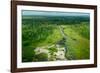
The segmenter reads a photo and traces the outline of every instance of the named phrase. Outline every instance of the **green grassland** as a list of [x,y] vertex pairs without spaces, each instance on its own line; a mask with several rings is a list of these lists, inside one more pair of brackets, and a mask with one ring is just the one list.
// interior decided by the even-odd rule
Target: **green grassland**
[[[47,46],[55,44],[63,38],[63,36],[60,31],[59,26],[62,27],[66,37],[67,37],[66,42],[65,40],[66,47],[67,45],[67,50],[65,55],[67,60],[76,60],[89,59],[90,54],[89,50],[90,52],[90,35],[89,37],[90,33],[89,17],[79,16],[70,16],[66,17],[62,16],[64,17],[58,16],[59,17],[55,16],[23,16],[22,19],[22,61],[24,62],[41,61],[43,61],[40,59],[44,59],[44,61],[47,57],[47,55],[45,54],[40,54],[36,55],[34,51],[35,48],[38,47]],[[57,51],[53,49],[49,49],[50,51]]]

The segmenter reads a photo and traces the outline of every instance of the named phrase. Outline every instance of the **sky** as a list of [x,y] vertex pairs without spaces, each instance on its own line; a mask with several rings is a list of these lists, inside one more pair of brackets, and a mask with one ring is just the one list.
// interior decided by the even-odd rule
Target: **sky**
[[85,13],[73,12],[62,12],[50,11],[41,11],[29,10],[22,10],[22,14],[23,16],[26,15],[32,15],[45,16],[89,16],[90,14],[89,13]]

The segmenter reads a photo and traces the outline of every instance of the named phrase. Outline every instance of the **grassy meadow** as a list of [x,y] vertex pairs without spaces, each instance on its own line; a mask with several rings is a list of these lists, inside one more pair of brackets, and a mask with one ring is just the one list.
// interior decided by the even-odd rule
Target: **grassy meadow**
[[[90,57],[90,22],[89,16],[81,15],[76,16],[74,15],[65,16],[61,15],[62,16],[54,15],[56,16],[42,15],[22,15],[22,62],[30,62],[47,61],[53,61],[60,60],[59,58],[55,59],[56,57],[55,52],[59,51],[58,50],[56,46],[56,44],[60,43],[61,44],[58,44],[62,46],[60,47],[65,49],[64,54],[64,60],[80,60],[89,59]],[[38,49],[39,47],[41,51],[45,49],[45,52],[42,52],[40,51],[40,53],[36,52],[37,47]],[[48,47],[51,46],[53,47]],[[48,55],[49,52],[49,57]],[[44,46],[45,48],[43,48]]]

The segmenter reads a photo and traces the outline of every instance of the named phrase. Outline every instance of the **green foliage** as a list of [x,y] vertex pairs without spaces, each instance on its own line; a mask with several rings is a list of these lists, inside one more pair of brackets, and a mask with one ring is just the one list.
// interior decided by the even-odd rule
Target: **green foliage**
[[38,62],[39,61],[48,61],[48,55],[45,53],[41,53],[37,55],[35,55],[35,56]]
[[[69,59],[89,59],[89,55],[90,53],[89,52],[90,48],[89,50],[90,46],[89,39],[83,36],[84,35],[80,33],[81,29],[76,32],[76,30],[73,30],[70,25],[68,26],[66,26],[64,32],[65,30],[66,35],[68,35],[67,42],[66,42],[68,49],[67,54],[66,52],[66,57]],[[73,28],[78,28],[78,27],[74,27],[74,26],[73,24]],[[81,26],[81,24],[79,25]],[[87,25],[87,27],[88,27],[88,26]],[[80,28],[80,27],[79,27],[79,28]]]
[[71,28],[75,31],[80,35],[83,37],[87,38],[88,39],[90,38],[89,34],[90,36],[90,31],[89,22],[81,22],[80,24],[72,25],[69,26],[69,28]]
[[47,49],[51,52],[57,52],[58,51],[56,47],[52,47]]
[[27,48],[27,45],[25,49],[24,47],[22,50],[22,61],[25,62],[29,62],[33,61],[33,56],[34,58],[35,53],[33,48],[28,46]]
[[[90,31],[89,18],[87,17],[50,17],[38,16],[32,17],[34,16],[26,17],[26,19],[23,15],[22,22],[22,61],[24,62],[41,61],[48,61],[48,55],[44,53],[43,53],[36,55],[34,51],[35,48],[45,46],[52,45],[56,43],[57,43],[57,41],[61,40],[63,37],[58,27],[58,26],[62,26],[64,30],[65,35],[66,33],[67,38],[66,42],[68,49],[66,52],[66,58],[69,60],[87,59],[89,59],[90,49],[89,44],[90,46],[89,38],[90,40]],[[52,59],[50,60],[52,60],[56,57],[53,54],[53,53],[57,51],[58,50],[54,47],[50,48],[49,49],[49,50],[52,55]],[[30,18],[31,17],[33,18]]]

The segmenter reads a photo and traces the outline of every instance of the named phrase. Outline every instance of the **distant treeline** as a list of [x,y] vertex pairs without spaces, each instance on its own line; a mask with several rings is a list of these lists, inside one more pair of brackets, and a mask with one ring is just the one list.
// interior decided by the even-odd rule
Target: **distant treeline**
[[72,24],[70,23],[74,24],[72,23],[76,24],[74,23],[80,23],[84,21],[85,22],[89,21],[87,22],[91,21],[90,20],[89,16],[22,16],[23,25],[24,24],[30,24],[30,22],[40,24],[38,23],[48,22],[50,24],[60,24],[60,23],[64,25],[65,24]]

